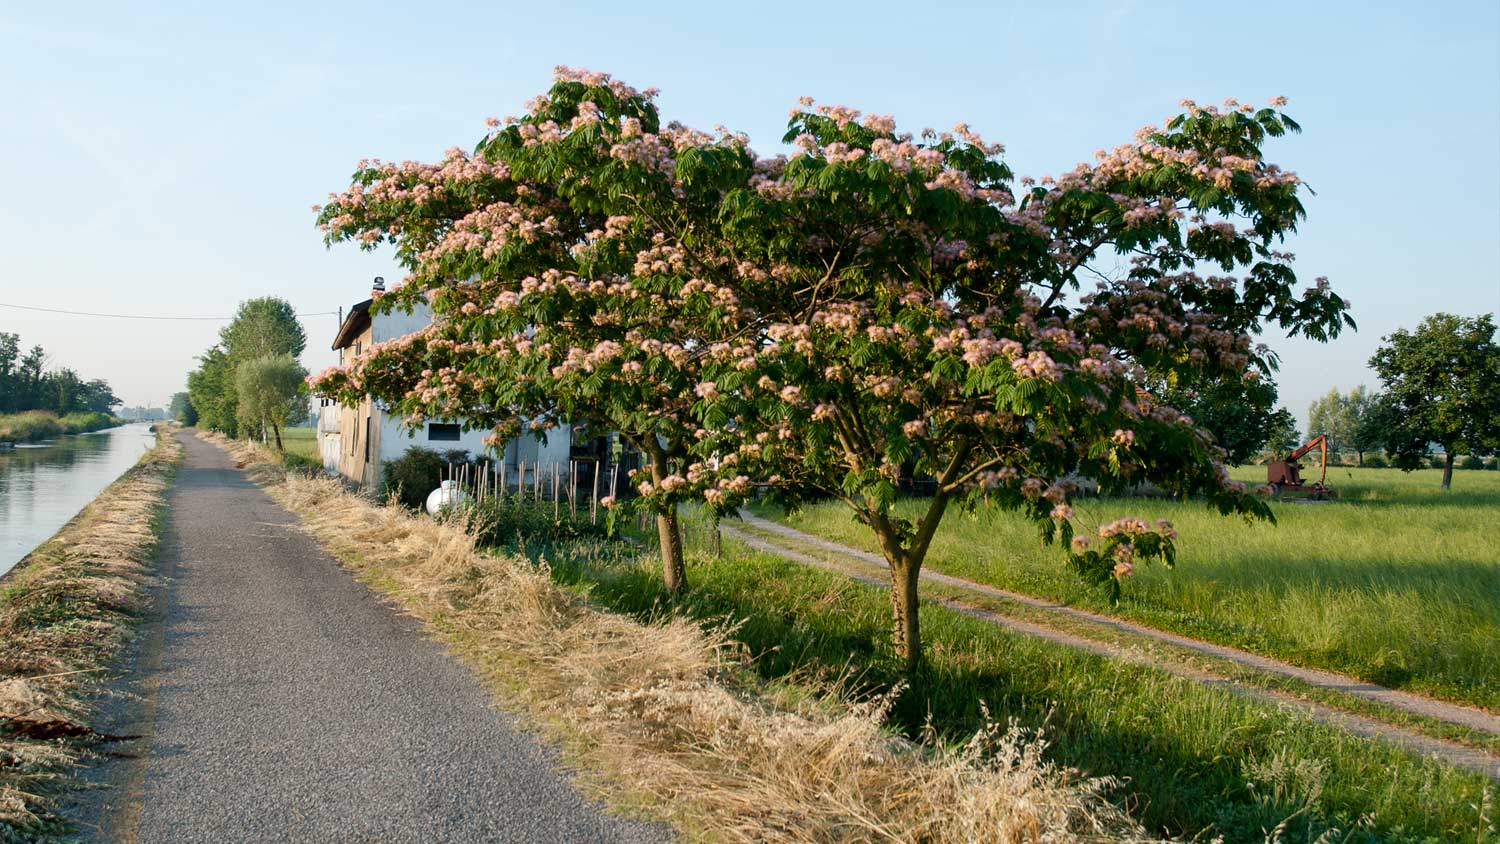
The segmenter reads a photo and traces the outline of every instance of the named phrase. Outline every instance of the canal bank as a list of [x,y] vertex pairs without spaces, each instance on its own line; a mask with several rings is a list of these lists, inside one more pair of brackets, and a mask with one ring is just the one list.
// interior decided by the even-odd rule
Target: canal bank
[[176,440],[164,432],[154,446],[59,530],[0,578],[0,841],[52,840],[65,829],[60,814],[64,794],[75,787],[80,761],[112,752],[113,738],[96,732],[99,696],[149,604],[164,498],[182,451]]
[[155,441],[150,423],[133,423],[94,432],[60,436],[38,443],[21,443],[0,452],[0,577],[55,533],[139,460]]

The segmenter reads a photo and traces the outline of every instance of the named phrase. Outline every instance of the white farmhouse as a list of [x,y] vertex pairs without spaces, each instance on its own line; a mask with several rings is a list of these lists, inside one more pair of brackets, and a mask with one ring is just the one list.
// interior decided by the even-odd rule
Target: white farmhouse
[[[362,485],[379,486],[384,462],[397,458],[415,445],[438,451],[463,450],[475,456],[502,457],[482,443],[489,430],[465,430],[461,420],[429,421],[416,430],[407,430],[402,418],[383,409],[382,404],[367,397],[356,406],[344,406],[324,397],[319,403],[318,440],[324,468]],[[411,312],[372,313],[371,306],[384,291],[383,279],[376,277],[371,297],[353,306],[342,322],[332,344],[341,364],[374,344],[416,332],[432,321],[431,310],[419,305]],[[534,473],[537,467],[549,474],[554,463],[566,471],[569,466],[572,432],[566,425],[550,431],[545,444],[527,436],[507,441],[502,458],[512,475],[522,461]]]

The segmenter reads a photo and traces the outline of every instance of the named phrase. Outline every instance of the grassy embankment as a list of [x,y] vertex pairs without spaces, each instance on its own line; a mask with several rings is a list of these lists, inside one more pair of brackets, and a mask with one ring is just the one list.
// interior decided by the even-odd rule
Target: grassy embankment
[[471,536],[460,529],[352,495],[333,480],[282,472],[278,457],[257,446],[237,442],[229,446],[271,494],[299,514],[311,532],[368,584],[389,594],[426,623],[505,700],[566,749],[584,783],[619,806],[675,822],[694,840],[746,842],[1009,842],[1142,841],[1145,833],[1098,793],[1105,786],[1049,766],[1031,736],[1003,725],[981,723],[960,742],[920,744],[897,737],[885,727],[882,701],[850,702],[834,686],[805,675],[794,682],[767,682],[723,623],[646,613],[639,617],[606,611],[583,590],[551,580],[548,569],[518,555],[479,553]]
[[[1111,607],[1101,591],[1084,586],[1062,566],[1060,550],[1041,546],[1031,525],[1014,514],[984,509],[971,515],[950,512],[933,544],[927,567],[963,578],[1121,616],[1156,627],[1495,711],[1500,705],[1500,549],[1492,535],[1500,517],[1500,472],[1459,471],[1450,494],[1439,490],[1439,470],[1330,469],[1329,481],[1342,495],[1335,503],[1274,503],[1278,524],[1249,524],[1212,513],[1200,505],[1148,499],[1083,501],[1077,510],[1088,527],[1124,515],[1171,519],[1180,531],[1178,568],[1138,567],[1119,605]],[[853,522],[843,504],[816,504],[785,520],[795,527],[866,550],[878,551],[867,528]],[[1264,480],[1262,468],[1245,466],[1234,474],[1245,481]],[[900,509],[910,517],[924,502],[906,500]]]
[[180,443],[160,433],[157,445],[68,524],[0,580],[0,841],[48,840],[64,828],[55,812],[58,796],[70,787],[69,770],[99,743],[90,727],[90,713],[86,701],[127,639],[144,606],[162,514],[163,498],[181,455]]
[[[829,811],[849,817],[849,799],[796,764],[795,751],[822,766],[820,753],[795,743],[774,745],[779,761],[753,755],[748,763],[718,730],[741,727],[723,720],[658,737],[646,748],[612,734],[611,717],[634,717],[664,704],[649,692],[679,660],[649,651],[661,637],[687,635],[683,620],[694,619],[713,630],[726,619],[738,621],[731,633],[749,657],[727,673],[734,693],[750,688],[824,713],[850,698],[895,692],[886,726],[952,749],[996,718],[1046,731],[1045,761],[1122,779],[1104,792],[1157,832],[1192,835],[1210,829],[1232,842],[1261,842],[1281,824],[1282,841],[1312,841],[1334,826],[1346,831],[1330,841],[1477,840],[1479,828],[1494,826],[1493,784],[1488,780],[1212,687],[1022,636],[935,606],[922,608],[931,665],[909,685],[885,645],[889,601],[881,591],[725,543],[726,557],[714,561],[699,549],[692,562],[693,594],[674,605],[661,591],[655,563],[634,545],[597,539],[551,542],[544,536],[519,537],[526,552],[586,604],[632,615],[645,629],[606,616],[611,634],[561,619],[536,627],[533,605],[491,604],[484,586],[512,557],[438,565],[445,541],[402,514],[345,501],[312,481],[298,481],[278,491],[366,581],[401,597],[508,694],[572,742],[581,763],[637,785],[635,799],[673,800],[675,817],[696,829],[726,828],[741,839],[762,835],[778,840],[882,840],[875,836],[833,835]],[[922,840],[909,815],[866,801],[864,812],[914,840]],[[671,773],[703,780],[706,795],[635,767],[661,764]],[[829,776],[850,777],[859,765],[842,755],[825,766]],[[719,758],[708,776],[695,768],[703,751]],[[794,833],[764,825],[799,817]],[[726,781],[719,765],[743,766],[743,773]],[[667,730],[671,722],[652,721],[632,728]],[[881,760],[883,784],[901,788]],[[962,817],[974,804],[954,804],[950,809]],[[559,700],[557,682],[577,687]],[[945,799],[972,798],[959,788]],[[636,643],[606,641],[625,634]],[[842,691],[826,703],[830,686]]]
[[0,415],[0,442],[32,442],[69,434],[85,433],[124,424],[125,420],[103,413],[93,412],[73,413],[61,416],[48,411],[28,411],[16,414]]
[[[1053,762],[1123,780],[1113,794],[1154,831],[1188,836],[1209,830],[1231,842],[1258,842],[1285,820],[1285,841],[1312,841],[1333,827],[1345,831],[1332,841],[1466,841],[1494,822],[1494,784],[1488,779],[1317,723],[1305,716],[1166,673],[1054,645],[934,605],[921,609],[930,665],[896,701],[891,722],[915,736],[930,728],[951,742],[990,716],[1017,719],[1022,726],[1045,728]],[[676,608],[692,617],[744,619],[733,634],[757,656],[753,667],[769,680],[847,674],[874,691],[906,682],[888,649],[889,599],[883,591],[727,543],[725,557],[715,561],[700,553],[690,569],[694,591]],[[589,551],[536,544],[529,550],[550,560],[555,578],[574,581],[607,606],[649,618],[668,604],[651,561],[603,547]]]

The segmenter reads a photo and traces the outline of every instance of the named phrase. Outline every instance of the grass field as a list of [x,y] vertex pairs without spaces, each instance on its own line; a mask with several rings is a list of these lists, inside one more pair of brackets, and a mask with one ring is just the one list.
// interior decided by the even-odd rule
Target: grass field
[[[1452,700],[1500,710],[1500,542],[1500,471],[1457,471],[1451,493],[1441,492],[1439,470],[1330,469],[1329,482],[1342,496],[1336,502],[1276,502],[1277,524],[1249,524],[1212,513],[1200,505],[1150,499],[1086,499],[1076,508],[1086,528],[1125,515],[1172,519],[1180,532],[1178,568],[1138,567],[1119,606],[1110,606],[1101,590],[1085,587],[1063,566],[1060,550],[1041,546],[1031,525],[1015,514],[990,510],[949,514],[933,544],[926,565],[949,574],[1127,617],[1161,628]],[[843,504],[816,504],[784,520],[796,527],[870,551],[877,550],[868,528],[853,522]],[[1263,469],[1246,466],[1234,472],[1242,480],[1263,482]],[[900,509],[912,517],[924,502],[905,501]]]
[[321,463],[321,458],[316,437],[316,431],[315,427],[288,427],[282,431],[282,441],[287,454],[302,457],[317,463]]
[[[892,725],[914,736],[931,729],[948,741],[962,741],[992,717],[1046,730],[1052,761],[1119,780],[1110,793],[1153,829],[1174,835],[1221,834],[1229,844],[1264,841],[1268,832],[1290,817],[1281,841],[1310,843],[1333,827],[1343,831],[1327,840],[1357,842],[1476,840],[1488,779],[1469,774],[1212,687],[1013,633],[940,607],[923,606],[928,667],[900,694],[892,715]],[[621,543],[534,543],[526,552],[547,561],[555,578],[581,587],[609,607],[649,618],[668,611],[739,622],[734,634],[755,656],[754,669],[772,681],[820,688],[830,677],[849,676],[844,685],[876,694],[907,682],[887,644],[890,602],[883,591],[751,551],[727,540],[722,560],[695,553],[690,565],[691,593],[674,604],[662,591],[654,560]]]

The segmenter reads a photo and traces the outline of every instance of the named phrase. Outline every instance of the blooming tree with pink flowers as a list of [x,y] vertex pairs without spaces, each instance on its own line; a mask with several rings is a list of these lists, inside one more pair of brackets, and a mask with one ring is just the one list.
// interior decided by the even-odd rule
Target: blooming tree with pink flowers
[[452,149],[439,164],[363,162],[349,187],[318,210],[329,242],[352,240],[370,248],[390,242],[411,273],[379,306],[431,305],[435,321],[422,332],[374,346],[348,363],[310,379],[315,390],[349,399],[374,394],[411,420],[458,417],[507,437],[523,427],[541,435],[561,421],[590,422],[617,432],[643,454],[645,467],[632,481],[639,494],[630,502],[656,516],[666,586],[675,593],[687,585],[676,505],[685,499],[747,492],[748,478],[714,476],[692,454],[702,431],[691,414],[703,346],[737,332],[745,315],[730,290],[706,277],[696,250],[728,189],[746,184],[753,164],[741,137],[661,125],[651,91],[638,91],[605,75],[559,68],[551,91],[529,102],[526,116],[495,121],[472,155]]
[[[1266,503],[1228,477],[1211,434],[1140,387],[1151,377],[1175,380],[1251,379],[1272,364],[1251,338],[1267,323],[1320,340],[1348,325],[1347,304],[1321,281],[1299,292],[1289,256],[1276,248],[1303,215],[1297,176],[1263,160],[1261,143],[1298,127],[1278,107],[1184,105],[1186,112],[1056,179],[1015,183],[999,152],[962,124],[945,133],[900,134],[891,118],[805,102],[793,112],[787,139],[797,150],[786,158],[758,161],[753,184],[726,197],[722,224],[734,248],[732,289],[758,319],[756,334],[709,349],[697,409],[711,434],[699,447],[717,454],[723,470],[763,480],[789,506],[811,491],[840,498],[873,532],[891,570],[895,648],[911,668],[920,660],[917,582],[925,555],[947,508],[984,502],[1029,514],[1047,542],[1062,541],[1075,571],[1115,592],[1140,561],[1174,561],[1173,527],[1131,519],[1080,531],[1071,501],[1086,481],[1108,494],[1148,482],[1176,497],[1198,496],[1224,513],[1270,518]],[[925,475],[934,493],[917,519],[902,518],[893,506],[902,479]]]
[[[472,155],[453,151],[439,164],[365,164],[320,213],[330,241],[391,242],[412,273],[383,307],[428,301],[437,317],[428,331],[383,345],[312,381],[323,392],[382,397],[412,416],[462,417],[501,431],[584,419],[616,429],[648,458],[636,502],[657,515],[667,586],[684,585],[676,507],[690,498],[726,514],[757,484],[791,507],[812,494],[837,496],[873,531],[891,570],[895,649],[912,668],[920,661],[917,577],[946,510],[988,503],[1028,514],[1080,575],[1115,591],[1140,562],[1174,560],[1173,527],[1127,518],[1105,526],[1081,525],[1071,502],[1086,483],[1109,493],[1149,483],[1177,497],[1198,496],[1223,513],[1269,518],[1265,502],[1228,477],[1212,435],[1141,387],[1148,382],[1253,379],[1272,362],[1252,338],[1268,325],[1320,340],[1348,326],[1347,304],[1321,280],[1301,291],[1281,242],[1303,215],[1298,177],[1263,159],[1262,144],[1297,127],[1279,107],[1184,105],[1185,112],[1055,179],[1016,181],[997,147],[960,124],[950,132],[900,133],[893,119],[804,101],[789,121],[790,155],[761,158],[727,130],[704,133],[661,121],[652,96],[602,75],[559,68],[556,84],[521,117],[495,121]],[[902,518],[893,505],[901,482],[920,475],[934,492],[917,519]]]

